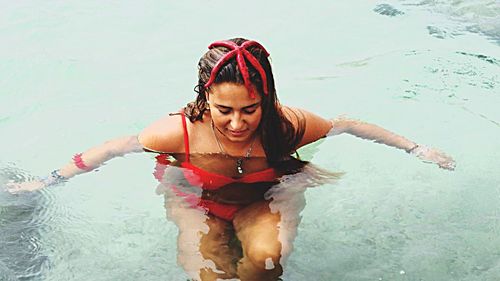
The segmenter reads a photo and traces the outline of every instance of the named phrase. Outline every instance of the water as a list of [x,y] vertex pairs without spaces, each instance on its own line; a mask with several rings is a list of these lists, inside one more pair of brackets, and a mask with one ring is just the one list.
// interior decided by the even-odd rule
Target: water
[[[85,1],[80,3],[23,1],[1,3],[0,20],[0,183],[44,174],[66,163],[73,154],[117,136],[135,134],[150,122],[184,105],[193,98],[197,61],[211,41],[243,35],[261,41],[271,54],[280,98],[286,105],[299,106],[329,118],[344,114],[386,127],[418,142],[443,149],[458,161],[455,172],[444,171],[393,149],[341,134],[304,149],[300,155],[325,169],[346,172],[338,183],[321,185],[305,192],[306,206],[283,280],[498,280],[500,273],[500,178],[498,172],[500,153],[500,116],[498,112],[500,73],[500,2],[494,1],[319,1],[307,4],[298,1],[237,3],[226,1],[159,2],[135,3]],[[166,218],[163,197],[154,193],[157,185],[153,176],[154,155],[139,154],[113,160],[97,172],[72,179],[69,183],[37,193],[14,196],[0,191],[0,280],[184,280],[188,277],[176,263],[176,226]]]

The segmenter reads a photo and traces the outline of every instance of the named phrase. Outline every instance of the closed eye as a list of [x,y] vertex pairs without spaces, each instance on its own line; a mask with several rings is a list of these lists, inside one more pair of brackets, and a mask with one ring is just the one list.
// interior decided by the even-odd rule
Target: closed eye
[[[253,104],[242,108],[241,111],[245,114],[253,114],[257,109],[260,104],[260,102]],[[225,106],[216,104],[216,107],[221,114],[226,115],[230,113],[233,109],[230,107]]]
[[256,103],[246,107],[242,108],[242,111],[246,114],[252,114],[256,111],[260,104],[260,102],[258,103]]
[[251,108],[253,109],[245,109],[242,111],[246,114],[253,114],[256,110],[256,108]]

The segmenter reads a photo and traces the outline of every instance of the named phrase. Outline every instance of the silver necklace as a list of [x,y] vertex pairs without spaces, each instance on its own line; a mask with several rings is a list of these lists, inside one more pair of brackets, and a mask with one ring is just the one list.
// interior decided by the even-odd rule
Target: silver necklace
[[[256,138],[255,135],[244,157],[239,157],[236,162],[236,166],[238,174],[243,174],[243,170],[242,166],[243,162],[244,159],[248,159],[250,157],[253,147]],[[211,124],[211,128],[220,151],[225,155],[229,155],[225,150],[222,145],[215,131],[215,126],[212,119]]]

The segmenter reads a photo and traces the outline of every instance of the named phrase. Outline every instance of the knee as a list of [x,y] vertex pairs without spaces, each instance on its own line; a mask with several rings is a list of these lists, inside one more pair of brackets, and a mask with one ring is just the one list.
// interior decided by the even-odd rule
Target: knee
[[281,256],[281,244],[277,241],[273,243],[260,243],[256,241],[245,250],[247,250],[245,254],[246,258],[258,269],[263,271],[274,270],[278,269],[281,270],[280,260]]

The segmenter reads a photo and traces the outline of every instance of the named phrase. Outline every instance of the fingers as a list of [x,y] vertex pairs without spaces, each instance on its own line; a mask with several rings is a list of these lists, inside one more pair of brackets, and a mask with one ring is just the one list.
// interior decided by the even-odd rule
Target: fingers
[[439,162],[438,164],[440,168],[446,169],[452,171],[455,169],[456,165],[455,161],[451,158],[446,161]]
[[449,170],[454,170],[456,165],[455,161],[449,156],[441,152],[437,151],[436,152],[437,156],[437,160],[436,162],[439,166],[441,168]]
[[19,192],[20,190],[20,185],[16,183],[12,180],[8,181],[10,182],[7,182],[5,186],[6,186],[5,190],[12,194],[15,194]]
[[17,194],[23,192],[32,191],[40,189],[44,186],[43,182],[37,181],[36,181],[17,183],[11,180],[10,181],[6,183],[6,189],[9,193],[13,194]]
[[411,152],[416,156],[423,161],[427,163],[433,163],[437,164],[440,168],[445,169],[450,171],[455,169],[456,165],[455,161],[449,156],[438,150],[429,148],[421,146]]

